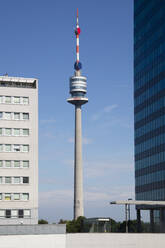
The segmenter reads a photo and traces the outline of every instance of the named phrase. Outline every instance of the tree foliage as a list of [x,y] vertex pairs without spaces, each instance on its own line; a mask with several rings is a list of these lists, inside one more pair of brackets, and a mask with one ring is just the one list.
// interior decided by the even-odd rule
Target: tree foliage
[[[69,233],[75,233],[86,232],[90,232],[90,231],[92,224],[87,222],[86,220],[87,220],[86,218],[81,216],[82,217],[77,218],[77,220],[66,220],[60,219],[59,224],[66,224],[66,232]],[[121,222],[116,222],[115,220],[111,219],[110,220],[110,225],[108,229],[108,232],[118,232],[122,233],[126,232],[126,223],[125,221]],[[131,220],[129,221],[128,222],[128,229],[129,233],[136,233],[137,231],[137,220]],[[147,223],[141,222],[141,232],[148,232],[150,231],[150,227],[149,223]],[[96,231],[94,230],[93,230],[94,232]]]
[[75,233],[84,232],[84,221],[86,218],[82,216],[79,217],[75,220],[66,220],[60,219],[59,224],[66,224],[66,232],[69,233]]
[[39,219],[41,220],[38,220],[38,224],[48,224],[48,221],[43,219]]

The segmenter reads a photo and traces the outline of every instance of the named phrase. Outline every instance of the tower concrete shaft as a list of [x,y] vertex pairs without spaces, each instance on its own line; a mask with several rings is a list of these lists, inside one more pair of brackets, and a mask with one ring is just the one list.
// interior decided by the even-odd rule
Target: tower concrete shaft
[[83,199],[83,180],[82,161],[82,138],[81,119],[81,105],[75,105],[75,152],[74,157],[75,155],[74,166],[74,219],[76,219],[80,216],[83,216],[84,214]]

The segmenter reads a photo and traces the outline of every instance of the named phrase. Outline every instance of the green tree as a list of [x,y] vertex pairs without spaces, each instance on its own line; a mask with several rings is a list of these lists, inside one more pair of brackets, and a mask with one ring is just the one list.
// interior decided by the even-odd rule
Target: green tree
[[[138,229],[137,228],[137,220],[132,220],[128,221],[128,232],[131,233],[137,233]],[[141,232],[143,233],[150,232],[150,223],[146,223],[142,221],[141,222]],[[126,232],[126,222],[124,221],[122,222],[118,222],[118,225],[117,232]]]
[[[127,224],[128,226],[128,231],[129,233],[133,233],[137,232],[137,221],[135,220],[130,220],[130,222],[129,220]],[[124,221],[120,223],[119,221],[119,223],[117,232],[126,232],[126,221]]]
[[67,220],[59,219],[61,220],[57,223],[60,224],[65,224],[69,221]]
[[115,221],[116,220],[110,219],[110,223],[109,232],[117,232],[119,227],[120,223]]
[[60,219],[59,224],[66,224],[66,232],[69,233],[74,233],[83,232],[84,230],[84,223],[85,217],[81,216],[79,217],[75,220],[66,220]]
[[[85,217],[81,216],[74,220],[66,220],[60,219],[59,224],[66,224],[66,232],[69,233],[76,233],[85,232],[89,232],[92,224],[87,222]],[[126,232],[126,223],[125,221],[121,222],[116,222],[115,220],[111,219],[110,218],[110,223],[107,229],[107,232]],[[136,233],[137,231],[137,220],[131,220],[129,221],[128,222],[128,232],[131,233]],[[150,228],[150,224],[148,223],[141,222],[141,232],[149,232]],[[44,224],[46,223],[42,223],[40,224]]]
[[48,224],[48,221],[43,219],[39,219],[41,220],[38,220],[38,224]]
[[141,222],[142,229],[142,233],[143,231],[145,233],[150,232],[150,223],[146,222]]

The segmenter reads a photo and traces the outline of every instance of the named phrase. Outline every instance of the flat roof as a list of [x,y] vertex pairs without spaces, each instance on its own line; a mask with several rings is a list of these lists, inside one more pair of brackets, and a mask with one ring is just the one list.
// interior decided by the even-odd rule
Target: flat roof
[[92,221],[110,221],[111,219],[112,218],[104,217],[91,217],[93,218],[88,218],[85,220]]
[[29,83],[33,83],[38,79],[34,78],[31,78],[17,77],[4,76],[0,76],[0,81],[9,82],[18,82]]
[[160,206],[165,206],[165,201],[149,201],[133,200],[123,200],[121,201],[114,201],[110,202],[110,204],[123,205],[145,205]]

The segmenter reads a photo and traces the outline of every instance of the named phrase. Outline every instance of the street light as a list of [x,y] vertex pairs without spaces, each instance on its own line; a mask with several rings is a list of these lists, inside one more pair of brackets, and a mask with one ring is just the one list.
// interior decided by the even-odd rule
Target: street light
[[[128,220],[129,222],[131,218],[130,217],[130,203],[128,206]],[[133,199],[132,198],[128,198],[129,201]]]
[[[130,218],[131,220],[130,213],[130,204],[128,204],[128,223],[126,228],[127,231],[128,228],[128,231],[125,232],[131,231],[130,230]],[[132,200],[132,198],[128,198],[128,201]]]

